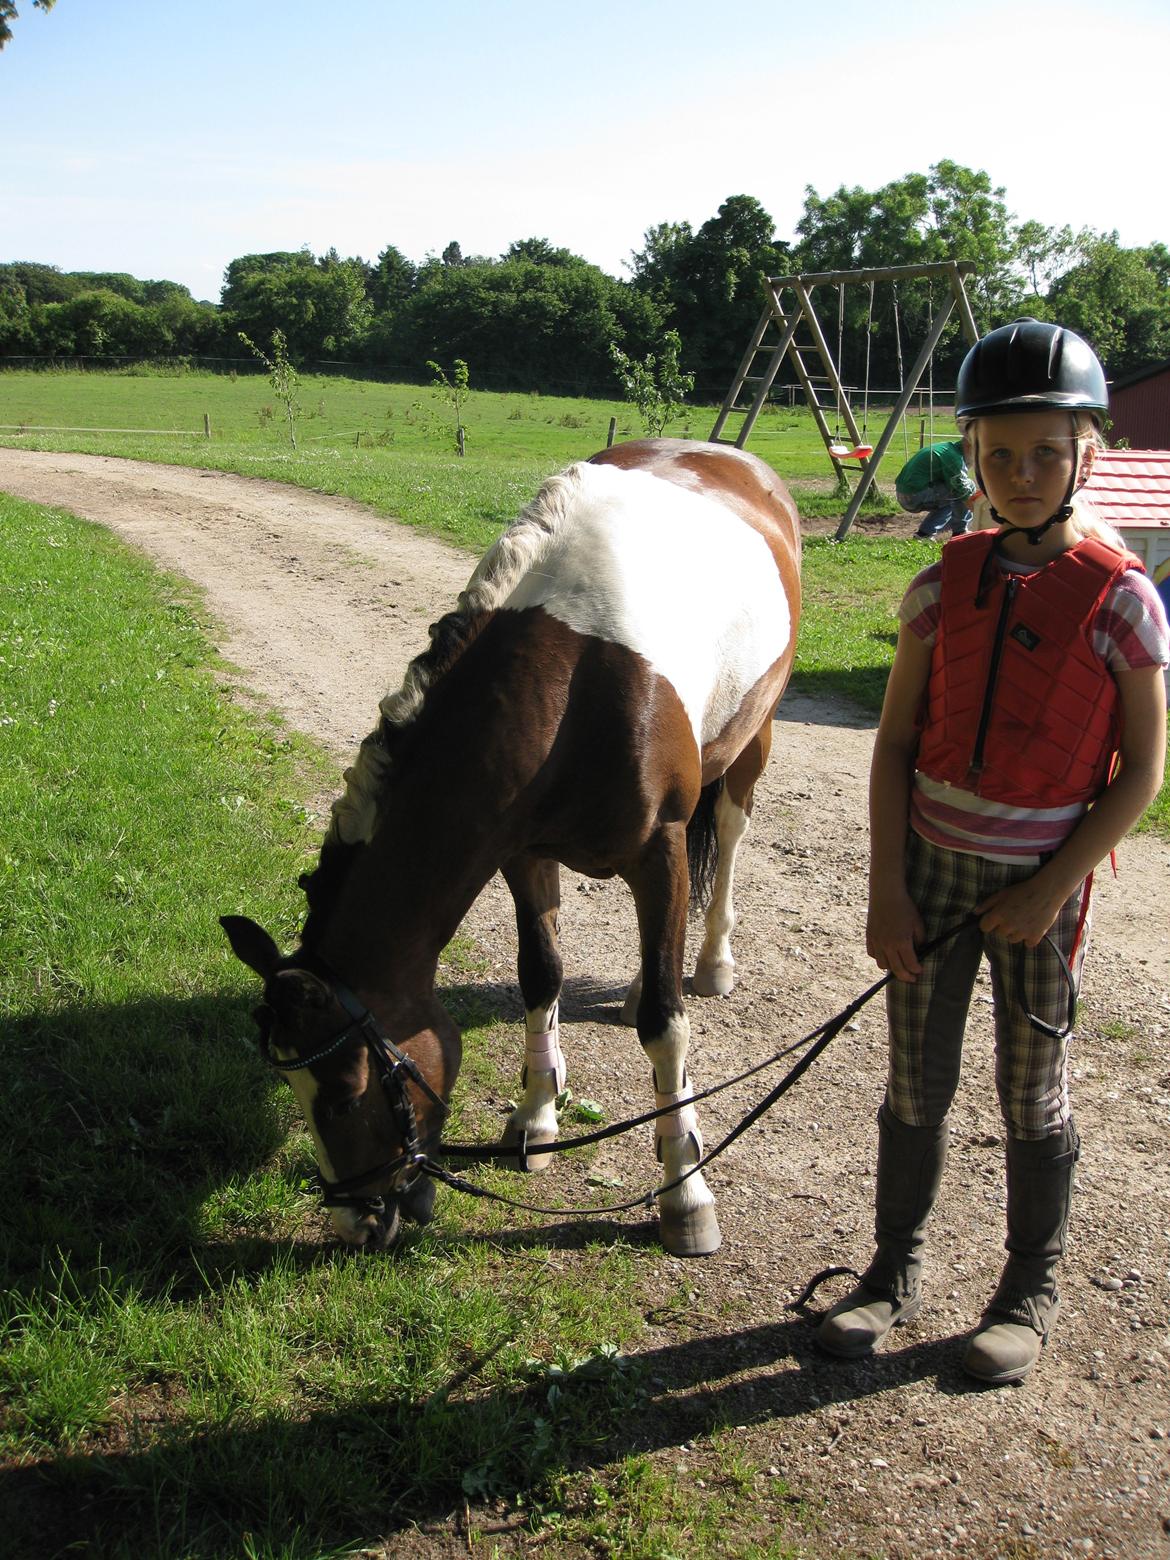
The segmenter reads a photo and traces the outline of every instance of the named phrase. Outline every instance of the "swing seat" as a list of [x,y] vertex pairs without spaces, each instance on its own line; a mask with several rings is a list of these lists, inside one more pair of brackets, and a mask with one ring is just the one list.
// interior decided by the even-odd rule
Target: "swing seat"
[[830,454],[836,457],[864,459],[872,455],[874,446],[867,444],[860,444],[851,448],[843,444],[834,444],[829,445]]

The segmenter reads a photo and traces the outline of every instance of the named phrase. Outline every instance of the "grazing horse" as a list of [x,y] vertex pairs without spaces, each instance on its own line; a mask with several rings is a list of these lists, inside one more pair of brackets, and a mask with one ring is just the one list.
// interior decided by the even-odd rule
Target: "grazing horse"
[[557,1137],[555,1099],[566,1081],[556,1019],[563,972],[557,942],[559,863],[594,878],[622,877],[634,894],[642,959],[622,1016],[636,1027],[652,1068],[656,1150],[663,1167],[659,1238],[676,1255],[707,1255],[721,1243],[713,1200],[700,1171],[671,1188],[703,1155],[685,1062],[690,1034],[681,987],[688,897],[710,895],[693,990],[708,996],[732,990],[733,865],[771,742],[773,712],[791,671],[799,609],[799,521],[790,497],[768,465],[734,448],[670,439],[621,444],[553,476],[479,563],[455,609],[431,628],[431,647],[410,664],[402,688],[382,700],[379,721],[347,773],[315,871],[303,881],[309,906],[299,950],[285,958],[265,931],[242,916],[222,918],[234,952],[265,981],[259,1020],[264,1055],[291,1083],[313,1139],[322,1183],[338,1235],[352,1245],[387,1246],[398,1232],[399,1215],[429,1218],[434,1183],[418,1176],[420,1158],[435,1147],[462,1055],[459,1031],[434,994],[438,957],[497,868],[514,898],[527,1039],[521,1096],[504,1135],[525,1168],[542,1168],[527,1152]]

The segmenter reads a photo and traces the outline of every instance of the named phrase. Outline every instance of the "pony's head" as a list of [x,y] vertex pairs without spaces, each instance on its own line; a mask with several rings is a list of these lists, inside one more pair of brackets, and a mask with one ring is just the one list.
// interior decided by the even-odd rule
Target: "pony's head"
[[430,1220],[435,1184],[420,1171],[421,1160],[437,1146],[448,1099],[462,1057],[458,1029],[433,995],[404,1000],[351,991],[314,955],[304,950],[284,958],[267,932],[246,917],[226,916],[220,919],[235,954],[264,980],[263,1004],[255,1010],[262,1056],[291,1085],[313,1140],[323,1196],[337,1234],[349,1245],[382,1250],[399,1235],[401,1215],[421,1223]]

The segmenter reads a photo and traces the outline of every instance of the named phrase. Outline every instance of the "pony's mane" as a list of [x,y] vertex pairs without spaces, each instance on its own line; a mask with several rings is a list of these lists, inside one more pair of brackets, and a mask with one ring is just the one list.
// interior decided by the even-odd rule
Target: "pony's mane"
[[344,771],[345,789],[333,804],[317,870],[302,879],[312,913],[323,908],[346,873],[354,849],[370,839],[404,734],[415,723],[425,703],[427,693],[464,653],[519,582],[539,561],[580,494],[587,468],[578,462],[546,480],[533,499],[484,555],[452,610],[429,627],[430,646],[410,662],[401,687],[380,700],[378,724],[361,743],[354,764]]

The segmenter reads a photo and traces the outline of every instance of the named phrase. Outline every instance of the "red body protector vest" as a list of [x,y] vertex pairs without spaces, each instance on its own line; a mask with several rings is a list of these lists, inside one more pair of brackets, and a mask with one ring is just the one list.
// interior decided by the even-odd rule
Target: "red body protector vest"
[[917,768],[928,776],[1006,805],[1047,808],[1090,803],[1105,787],[1121,735],[1118,686],[1093,647],[1093,625],[1102,602],[1122,572],[1142,566],[1139,559],[1091,537],[1081,541],[1032,575],[1005,574],[992,555],[995,533],[981,532],[953,539],[942,551],[941,615],[924,702]]

